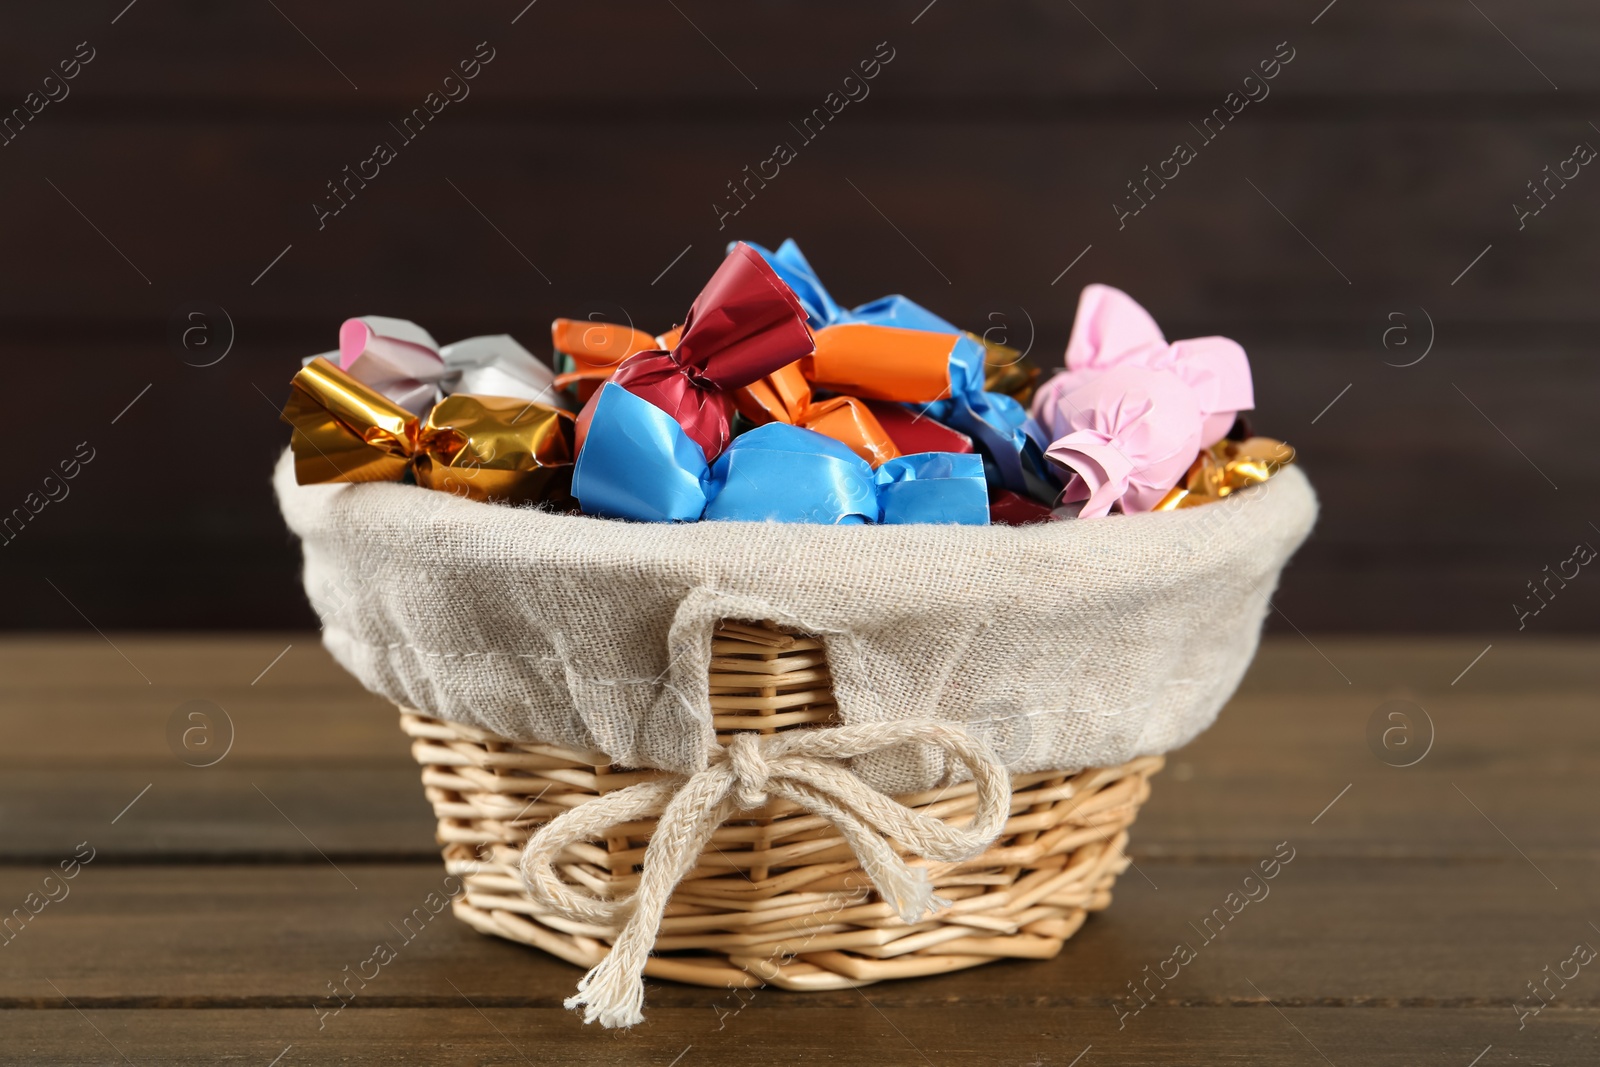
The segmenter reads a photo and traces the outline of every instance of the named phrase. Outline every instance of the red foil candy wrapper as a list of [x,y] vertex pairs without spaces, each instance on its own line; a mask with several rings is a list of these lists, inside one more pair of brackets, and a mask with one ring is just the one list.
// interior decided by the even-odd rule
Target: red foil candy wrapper
[[971,453],[975,449],[971,438],[901,404],[886,401],[868,400],[865,404],[902,454],[908,455],[927,452]]
[[995,525],[1021,526],[1052,521],[1052,509],[1048,506],[1009,490],[998,490],[993,493],[990,500],[990,511],[991,523]]
[[[640,352],[628,357],[609,379],[673,417],[703,450],[708,462],[715,459],[731,442],[732,392],[812,353],[815,345],[800,302],[759,254],[741,242],[730,252],[693,303],[677,340],[671,349]],[[596,406],[593,397],[578,419],[578,446],[580,451]]]

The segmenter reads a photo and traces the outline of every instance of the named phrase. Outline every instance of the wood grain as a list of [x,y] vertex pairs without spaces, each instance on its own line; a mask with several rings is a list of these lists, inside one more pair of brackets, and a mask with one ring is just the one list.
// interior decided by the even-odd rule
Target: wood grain
[[[0,973],[0,1063],[281,1061],[579,1063],[747,1063],[754,1054],[842,1063],[1068,1063],[1085,1050],[1100,1062],[1192,1063],[1197,1055],[1237,1064],[1304,1062],[1580,1062],[1591,1053],[1600,991],[1580,976],[1519,1030],[1530,982],[1594,939],[1589,903],[1600,889],[1600,851],[1587,801],[1600,759],[1592,696],[1600,671],[1591,641],[1536,639],[1478,648],[1476,642],[1270,639],[1217,725],[1171,758],[1133,832],[1132,861],[1108,910],[1094,915],[1058,958],[824,994],[737,993],[650,982],[646,1026],[625,1034],[597,1035],[560,1007],[580,972],[526,947],[478,935],[446,914],[418,923],[413,910],[444,882],[414,770],[387,705],[359,691],[306,634],[167,639],[116,634],[113,639],[0,641],[0,725],[12,743],[0,757],[0,899],[9,918]],[[198,691],[230,711],[238,748],[209,770],[178,766],[164,736],[169,709]],[[1437,730],[1433,749],[1412,768],[1385,767],[1365,739],[1369,714],[1389,698],[1425,707]],[[337,1013],[327,991],[382,941],[397,947],[395,959]],[[1171,957],[1182,941],[1196,956],[1140,1007],[1128,986]],[[1262,895],[1244,876],[1283,842],[1295,851]],[[44,879],[83,840],[96,852],[69,883]],[[1229,893],[1244,889],[1258,898],[1229,918]],[[118,816],[141,782],[155,784]]]
[[210,1065],[231,1057],[264,1065],[281,1055],[280,1067],[336,1061],[342,1064],[551,1064],[604,1067],[618,1064],[741,1066],[759,1060],[882,1067],[886,1064],[1047,1065],[1065,1067],[1087,1050],[1083,1064],[1193,1064],[1198,1056],[1235,1067],[1267,1067],[1328,1062],[1410,1067],[1420,1061],[1465,1064],[1493,1045],[1484,1062],[1580,1063],[1593,1054],[1594,1011],[1550,1008],[1521,1034],[1510,1011],[1482,1008],[1377,1012],[1358,1009],[1288,1008],[1278,1012],[1261,1000],[1254,1010],[1208,1007],[1163,1009],[1128,1034],[1109,1010],[1020,1007],[977,1026],[964,1011],[899,1011],[873,997],[850,1006],[754,1014],[755,1008],[723,1021],[709,1008],[657,1010],[645,1026],[627,1034],[596,1036],[561,1009],[387,1009],[350,1011],[318,1033],[310,1010],[106,1011],[8,1012],[8,1038],[0,1064],[123,1062],[111,1045],[137,1064]]
[[[1279,842],[1262,840],[1236,862],[1177,863],[1141,858],[1117,883],[1111,908],[1092,916],[1053,961],[1012,961],[937,977],[881,983],[868,991],[874,1001],[924,1009],[958,1001],[975,1014],[1026,1007],[1111,1008],[1183,943],[1197,956],[1164,988],[1155,982],[1144,993],[1162,1005],[1248,1003],[1251,980],[1278,1000],[1303,1006],[1352,1004],[1494,1006],[1515,1021],[1511,1007],[1545,963],[1560,963],[1578,941],[1595,941],[1585,908],[1600,884],[1594,860],[1544,862],[1561,888],[1555,891],[1523,862],[1327,859],[1311,854],[1315,830],[1301,829],[1290,841],[1292,859],[1272,881],[1251,883],[1257,899],[1231,918],[1224,902]],[[44,974],[83,1007],[300,1007],[324,997],[384,941],[398,957],[365,986],[351,985],[358,1006],[450,1006],[460,991],[483,1005],[558,1008],[583,971],[532,948],[478,934],[446,913],[403,929],[400,924],[445,880],[442,864],[304,866],[102,866],[99,856],[72,881],[66,899],[50,904],[4,947],[9,966],[0,977],[0,1006],[37,1007],[60,1002],[39,979]],[[769,988],[755,998],[762,1011],[850,1005],[859,999],[852,990],[792,994]],[[715,990],[650,979],[647,1007],[702,1007],[720,1001]],[[43,869],[0,869],[0,899],[17,905],[42,882]],[[1560,998],[1569,1005],[1600,1009],[1600,983],[1574,981]],[[113,835],[101,834],[107,858],[115,851]]]

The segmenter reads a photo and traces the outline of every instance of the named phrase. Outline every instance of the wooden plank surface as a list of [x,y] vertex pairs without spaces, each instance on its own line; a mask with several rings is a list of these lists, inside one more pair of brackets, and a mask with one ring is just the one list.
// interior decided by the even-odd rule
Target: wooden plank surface
[[[1600,878],[1595,859],[1538,859],[1558,890],[1523,860],[1322,858],[1311,847],[1317,829],[1304,826],[1279,854],[1294,857],[1236,916],[1222,922],[1212,914],[1279,842],[1262,842],[1239,859],[1173,862],[1130,851],[1137,866],[1118,879],[1111,908],[1093,916],[1054,961],[1028,961],[872,987],[872,999],[909,1008],[958,1003],[976,1019],[1020,1006],[1139,1007],[1126,983],[1140,983],[1183,942],[1197,954],[1174,979],[1144,991],[1159,1004],[1237,1004],[1252,1000],[1251,980],[1282,1003],[1309,1006],[1494,1005],[1511,1017],[1526,980],[1568,956],[1575,942],[1600,940],[1588,923]],[[116,866],[114,832],[89,837],[103,852],[6,945],[0,1008],[59,1006],[63,994],[81,1007],[300,1007],[312,1004],[386,941],[397,958],[355,994],[356,1006],[450,1006],[462,992],[481,1005],[559,1007],[583,972],[532,948],[482,935],[445,914],[402,931],[401,925],[431,892],[447,892],[442,864],[335,864],[317,859],[293,866]],[[719,994],[697,987],[652,980],[646,1008],[691,1008],[716,1002]],[[776,1009],[823,1005],[847,1007],[857,999],[851,991],[799,993],[766,990],[759,999]],[[0,868],[0,899],[20,901],[39,886],[43,868]],[[1600,1009],[1600,982],[1573,981],[1559,999],[1565,1005]]]
[[[588,1032],[561,1005],[580,972],[526,947],[482,936],[445,914],[408,936],[394,928],[443,878],[415,771],[387,704],[360,691],[307,634],[170,639],[116,635],[111,640],[15,639],[0,643],[0,725],[11,742],[0,756],[0,900],[19,907],[60,860],[94,849],[93,860],[0,947],[0,1063],[272,1063],[675,1063],[748,1064],[754,1056],[785,1062],[1047,1064],[1283,1063],[1579,1063],[1595,1058],[1600,989],[1585,970],[1535,1016],[1528,988],[1582,943],[1600,944],[1591,902],[1600,894],[1600,858],[1592,784],[1600,771],[1599,658],[1589,640],[1509,642],[1270,639],[1217,725],[1171,758],[1139,820],[1111,909],[1093,916],[1055,961],[1023,961],[852,992],[737,994],[651,981],[645,1027],[623,1035]],[[165,733],[172,709],[198,696],[228,710],[234,748],[209,769],[181,765]],[[1414,767],[1395,767],[1417,750],[1368,744],[1367,722],[1382,705],[1426,710],[1434,741]],[[1295,851],[1268,891],[1220,928],[1204,921],[1282,841]],[[337,1015],[326,989],[383,940],[399,946],[395,960]],[[1131,992],[1181,941],[1196,953],[1175,979]]]
[[519,1065],[697,1067],[759,1063],[837,1064],[846,1067],[953,1065],[1070,1067],[1077,1055],[1079,1067],[1211,1063],[1242,1067],[1324,1064],[1406,1067],[1427,1063],[1485,1064],[1589,1064],[1596,1054],[1594,1011],[1552,1007],[1519,1034],[1509,1012],[1486,1008],[1380,1012],[1362,1009],[1298,1008],[1275,1010],[1259,998],[1250,1011],[1231,1007],[1173,1008],[1120,1032],[1106,1009],[1011,1008],[990,1027],[975,1027],[961,1011],[905,1011],[884,1004],[870,991],[853,1006],[757,1012],[762,1000],[725,1021],[708,1008],[659,1010],[649,1025],[627,1034],[596,1036],[562,1009],[388,1009],[349,1011],[318,1033],[310,1010],[11,1012],[0,1064],[52,1063],[209,1065],[224,1062],[298,1067],[305,1064]]

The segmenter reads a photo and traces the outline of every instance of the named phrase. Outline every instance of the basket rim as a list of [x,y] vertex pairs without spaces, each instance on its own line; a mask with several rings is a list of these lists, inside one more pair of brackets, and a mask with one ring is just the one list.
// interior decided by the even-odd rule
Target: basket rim
[[1317,498],[1300,463],[1280,469],[1268,482],[1249,487],[1214,505],[1128,515],[1114,513],[1095,520],[1042,522],[1023,526],[939,524],[829,524],[731,520],[684,522],[645,522],[561,513],[535,505],[517,506],[479,501],[399,482],[336,483],[301,485],[295,481],[292,451],[286,447],[280,456],[273,478],[281,509],[294,532],[305,538],[310,531],[302,519],[309,511],[326,515],[345,494],[359,494],[363,504],[392,508],[413,529],[419,521],[435,519],[458,524],[480,519],[519,523],[533,542],[541,528],[565,532],[581,523],[590,531],[613,531],[630,539],[629,550],[653,554],[652,549],[678,549],[690,539],[704,538],[706,529],[726,529],[745,542],[758,537],[784,542],[811,540],[835,545],[853,540],[900,541],[934,551],[954,539],[988,538],[1000,549],[1008,545],[1103,540],[1111,544],[1124,539],[1124,523],[1163,524],[1175,539],[1219,524],[1237,508],[1277,496],[1280,507],[1315,510]]
[[[370,691],[433,715],[492,727],[504,735],[583,741],[635,766],[693,767],[708,755],[714,727],[705,689],[710,630],[720,618],[789,624],[825,642],[841,717],[849,724],[923,716],[972,723],[1005,709],[1028,713],[1032,740],[1015,752],[1019,767],[1100,763],[1181,746],[1210,723],[1249,662],[1277,575],[1316,521],[1316,499],[1304,474],[1292,467],[1229,502],[1172,513],[1016,527],[882,526],[862,534],[806,525],[704,522],[677,529],[482,504],[435,491],[393,484],[297,486],[287,451],[274,476],[288,525],[304,542],[306,590],[314,597],[332,588],[340,608],[324,619],[323,643]],[[920,779],[941,773],[933,754],[874,761],[877,780]],[[1077,665],[1111,629],[1122,635],[1114,652]],[[1074,667],[1070,687],[1047,666]]]

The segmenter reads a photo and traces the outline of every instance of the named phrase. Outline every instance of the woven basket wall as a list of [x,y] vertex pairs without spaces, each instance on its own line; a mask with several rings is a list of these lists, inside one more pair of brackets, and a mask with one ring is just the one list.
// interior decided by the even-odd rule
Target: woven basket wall
[[[876,895],[837,831],[827,821],[778,802],[719,827],[708,851],[674,894],[645,973],[655,977],[715,987],[773,985],[791,989],[831,989],[952,971],[1007,957],[1041,959],[1055,956],[1088,915],[1109,905],[1112,882],[1126,867],[1127,830],[1164,760],[1147,756],[1117,767],[1015,775],[1011,815],[1004,832],[989,850],[966,863],[927,863],[932,882],[951,906],[915,925],[904,924]],[[520,742],[401,709],[435,814],[446,867],[466,884],[454,914],[482,932],[530,944],[587,969],[602,960],[617,930],[568,921],[534,904],[517,875],[519,854],[531,831],[569,808],[657,773],[613,767],[601,753]],[[730,731],[772,732],[838,722],[821,642],[764,625],[727,622],[715,633],[709,681],[715,728],[724,744]],[[562,874],[601,895],[631,892],[653,823],[644,820],[565,854]],[[898,798],[902,803],[956,824],[969,820],[976,801],[970,783]]]

